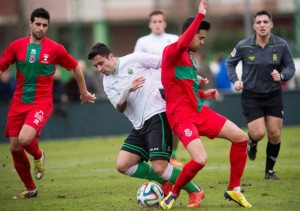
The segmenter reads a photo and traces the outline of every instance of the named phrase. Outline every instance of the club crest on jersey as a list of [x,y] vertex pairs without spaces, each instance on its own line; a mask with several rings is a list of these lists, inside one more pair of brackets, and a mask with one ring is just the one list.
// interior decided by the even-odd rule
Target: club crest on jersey
[[184,130],[185,136],[189,137],[192,136],[192,131],[188,128]]
[[31,49],[29,60],[30,63],[34,63],[35,61],[36,49]]
[[273,53],[273,61],[277,61],[278,59],[276,52],[274,55]]
[[41,109],[40,111],[37,111],[34,116],[35,118],[33,122],[37,125],[43,120],[44,116],[44,113]]
[[128,68],[128,74],[132,75],[131,74],[133,73],[133,69],[132,68]]

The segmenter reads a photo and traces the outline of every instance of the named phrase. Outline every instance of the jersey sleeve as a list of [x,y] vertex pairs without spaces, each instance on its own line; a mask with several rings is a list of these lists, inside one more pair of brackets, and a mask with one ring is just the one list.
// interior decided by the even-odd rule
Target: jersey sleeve
[[16,59],[16,42],[13,42],[7,47],[3,53],[3,54],[0,58],[0,70],[2,71],[6,71],[9,67],[11,64],[15,63]]
[[77,60],[69,54],[63,46],[59,44],[57,49],[58,51],[57,64],[63,67],[69,71],[75,69],[75,68],[78,64]]
[[236,67],[240,60],[242,60],[242,53],[239,44],[237,44],[227,59],[226,64],[226,68],[228,76],[230,80],[233,84],[237,81],[238,81],[238,76],[236,72]]
[[283,81],[287,81],[291,79],[294,76],[295,72],[295,65],[289,48],[287,42],[285,42],[285,46],[283,54],[282,64],[284,68],[282,72],[282,73],[284,76],[284,77]]
[[141,38],[139,38],[136,43],[135,47],[134,48],[134,52],[143,52],[143,47],[142,49],[143,44],[142,46],[142,42]]
[[149,69],[149,68],[154,69],[159,69],[161,64],[161,57],[157,55],[148,53],[135,53],[136,61],[138,61],[140,63],[141,67]]
[[167,60],[172,63],[178,58],[178,56],[188,49],[190,44],[192,41],[198,30],[200,24],[204,17],[204,15],[200,13],[198,13],[195,17],[194,21],[192,23],[188,28],[178,40],[178,41],[169,45],[164,49],[164,53],[168,58]]

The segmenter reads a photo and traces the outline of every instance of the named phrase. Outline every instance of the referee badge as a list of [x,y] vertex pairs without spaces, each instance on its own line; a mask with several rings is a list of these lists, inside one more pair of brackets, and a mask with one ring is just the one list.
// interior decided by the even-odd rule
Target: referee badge
[[273,56],[273,61],[277,61],[278,58],[276,53],[274,53]]

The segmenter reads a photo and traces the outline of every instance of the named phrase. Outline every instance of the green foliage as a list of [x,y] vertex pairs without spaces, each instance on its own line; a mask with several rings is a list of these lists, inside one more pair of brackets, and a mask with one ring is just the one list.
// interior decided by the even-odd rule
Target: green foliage
[[[45,210],[143,210],[136,202],[136,192],[139,186],[145,181],[122,175],[115,170],[115,164],[118,153],[125,136],[117,136],[115,137],[102,137],[73,140],[47,141],[41,140],[40,145],[46,153],[46,174],[42,180],[36,182],[39,192],[39,197],[27,200],[12,201],[11,197],[23,188],[22,184],[14,170],[8,144],[0,144],[0,211]],[[258,146],[258,153],[256,162],[248,160],[241,186],[246,191],[245,196],[253,206],[252,210],[299,210],[300,184],[299,178],[300,172],[300,148],[299,135],[300,127],[285,127],[282,133],[282,139],[281,152],[275,170],[282,179],[275,181],[264,180],[266,137]],[[229,165],[228,156],[230,145],[227,141],[217,139],[212,141],[203,137],[203,142],[207,150],[208,156],[208,162],[205,168],[194,179],[195,183],[203,188],[207,192],[200,209],[204,211],[209,210],[242,210],[235,203],[224,200],[223,194],[226,189],[229,175]],[[183,191],[175,205],[173,210],[184,210],[188,200],[187,193]],[[177,156],[182,161],[189,161],[187,153],[180,144]]]

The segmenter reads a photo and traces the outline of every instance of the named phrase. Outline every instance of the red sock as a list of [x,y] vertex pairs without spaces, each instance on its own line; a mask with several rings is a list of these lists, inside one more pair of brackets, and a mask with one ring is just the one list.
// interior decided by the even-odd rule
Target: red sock
[[240,185],[241,178],[243,174],[246,163],[247,157],[246,151],[247,145],[247,141],[243,141],[241,142],[233,142],[231,146],[230,155],[230,162],[231,166],[230,171],[230,181],[228,186],[228,190],[232,190],[235,187],[239,187]]
[[185,164],[175,183],[171,192],[176,195],[179,196],[179,194],[182,188],[195,177],[195,175],[205,166],[201,164],[200,164],[193,160],[192,160]]
[[14,164],[14,166],[19,176],[27,189],[32,190],[36,188],[36,187],[33,181],[30,170],[30,163],[26,154],[24,150],[20,150],[22,151],[17,151],[11,152],[13,158]]
[[35,160],[37,160],[41,158],[42,156],[42,152],[39,148],[38,141],[37,142],[37,137],[35,138],[30,142],[31,143],[25,146],[22,146],[26,151],[27,152],[34,157]]

